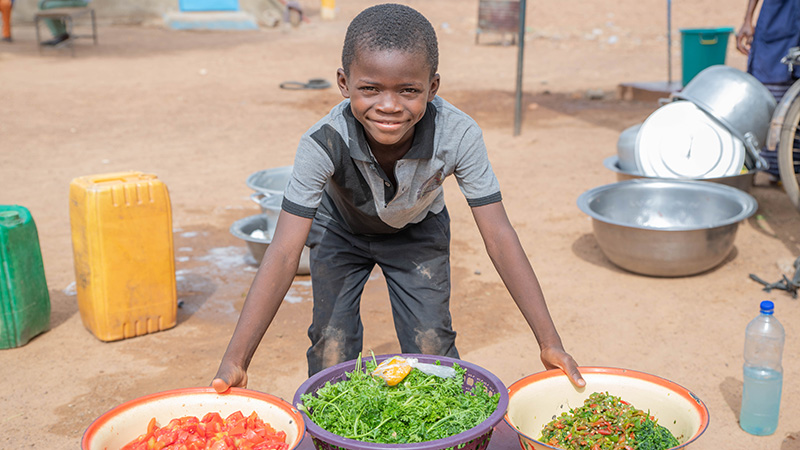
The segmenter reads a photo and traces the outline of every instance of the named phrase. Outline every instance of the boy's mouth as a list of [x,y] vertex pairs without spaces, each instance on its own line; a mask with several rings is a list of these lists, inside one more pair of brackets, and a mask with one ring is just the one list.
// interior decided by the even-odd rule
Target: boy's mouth
[[402,127],[402,122],[392,121],[386,121],[372,120],[373,124],[378,128],[384,131],[394,131]]

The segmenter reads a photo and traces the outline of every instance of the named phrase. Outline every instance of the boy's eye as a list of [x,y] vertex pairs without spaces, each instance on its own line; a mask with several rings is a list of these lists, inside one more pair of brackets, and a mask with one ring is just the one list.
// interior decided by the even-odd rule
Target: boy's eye
[[373,86],[363,86],[358,89],[365,92],[377,92],[377,88],[376,88]]

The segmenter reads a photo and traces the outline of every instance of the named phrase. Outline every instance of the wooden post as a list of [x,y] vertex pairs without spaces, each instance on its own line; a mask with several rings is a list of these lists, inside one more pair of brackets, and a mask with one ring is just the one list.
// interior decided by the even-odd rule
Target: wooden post
[[517,68],[516,93],[515,108],[514,131],[513,135],[517,137],[520,133],[522,108],[521,106],[522,100],[522,89],[523,67],[524,54],[525,30],[526,0],[520,0],[519,21],[518,53]]

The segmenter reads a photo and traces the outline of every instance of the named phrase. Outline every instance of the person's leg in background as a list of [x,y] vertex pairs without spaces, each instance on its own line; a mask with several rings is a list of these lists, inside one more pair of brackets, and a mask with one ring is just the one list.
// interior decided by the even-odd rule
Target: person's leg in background
[[[43,42],[44,45],[56,45],[70,38],[64,22],[60,20],[48,19],[42,19],[53,35],[53,39]],[[39,9],[44,10],[69,7],[84,7],[88,5],[89,1],[85,0],[39,0]]]
[[0,0],[0,15],[2,15],[2,42],[12,42],[11,31],[11,15],[13,0]]

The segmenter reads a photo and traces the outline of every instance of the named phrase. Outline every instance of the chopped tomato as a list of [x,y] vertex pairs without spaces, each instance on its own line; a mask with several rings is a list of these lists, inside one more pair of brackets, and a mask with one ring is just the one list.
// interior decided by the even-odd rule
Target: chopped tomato
[[159,428],[155,418],[151,418],[146,432],[124,446],[121,450],[288,450],[285,432],[276,430],[261,420],[255,411],[247,417],[240,411],[236,411],[223,420],[217,412],[208,413],[201,420],[196,417],[190,416],[173,419],[165,426]]

